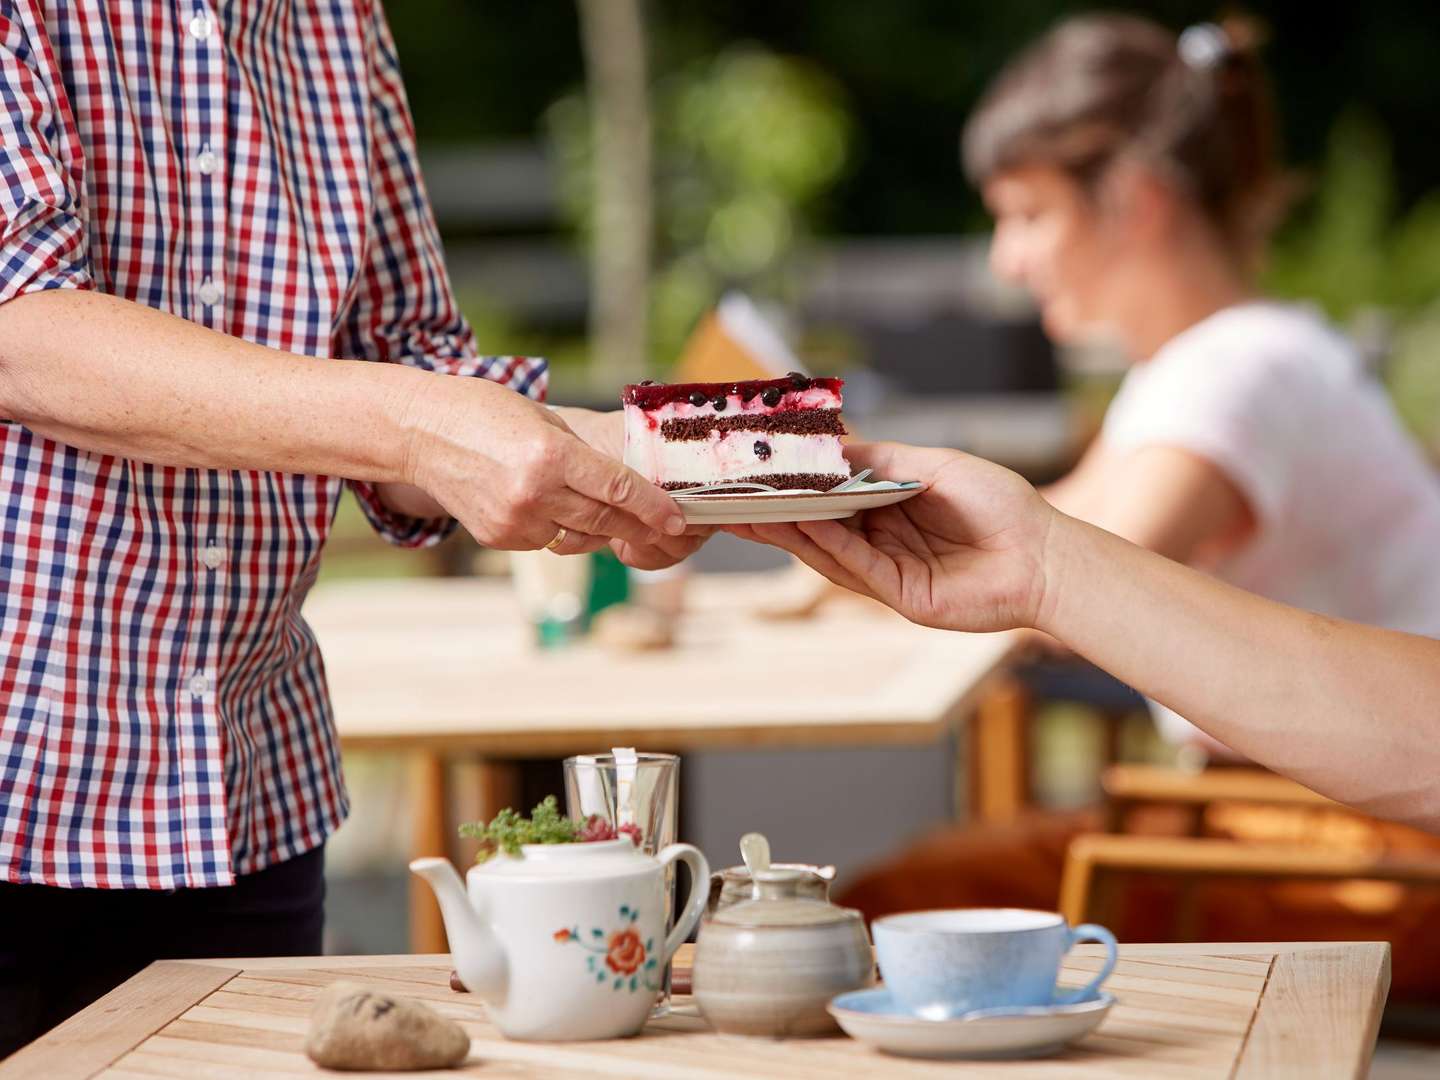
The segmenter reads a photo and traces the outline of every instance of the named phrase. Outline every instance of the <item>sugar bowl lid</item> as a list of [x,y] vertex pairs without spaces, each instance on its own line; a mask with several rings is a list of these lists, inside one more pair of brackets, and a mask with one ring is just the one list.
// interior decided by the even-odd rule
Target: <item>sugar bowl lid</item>
[[752,897],[720,909],[710,918],[713,923],[741,927],[784,927],[797,928],[832,925],[862,918],[858,911],[839,907],[827,901],[801,894],[802,889],[811,875],[804,870],[774,869],[754,874]]

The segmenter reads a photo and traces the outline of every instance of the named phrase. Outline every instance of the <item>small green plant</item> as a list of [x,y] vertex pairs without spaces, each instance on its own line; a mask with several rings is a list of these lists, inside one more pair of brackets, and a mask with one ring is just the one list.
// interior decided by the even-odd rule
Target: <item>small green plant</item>
[[476,823],[461,824],[460,836],[481,840],[482,846],[477,856],[477,862],[484,862],[499,851],[514,856],[521,855],[521,845],[570,843],[578,841],[581,825],[561,815],[556,798],[552,795],[535,807],[529,818],[508,807],[502,810],[488,824]]
[[552,794],[535,807],[528,819],[509,807],[500,811],[489,824],[467,823],[460,826],[460,836],[482,841],[476,862],[484,862],[498,852],[520,857],[522,844],[541,844],[588,843],[615,840],[624,835],[637,847],[642,846],[643,834],[639,826],[633,823],[622,824],[617,827],[594,813],[580,823],[561,816],[556,798]]

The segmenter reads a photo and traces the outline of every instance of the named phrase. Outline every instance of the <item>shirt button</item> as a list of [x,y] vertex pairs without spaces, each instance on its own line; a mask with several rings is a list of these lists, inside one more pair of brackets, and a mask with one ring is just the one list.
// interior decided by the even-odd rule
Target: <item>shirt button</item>
[[197,296],[201,303],[207,306],[213,306],[219,303],[223,296],[223,291],[220,285],[212,279],[207,277],[198,288]]
[[191,676],[188,683],[188,688],[192,697],[199,698],[204,696],[210,690],[210,681],[208,677],[198,673]]
[[208,176],[213,174],[218,167],[219,162],[218,155],[213,152],[207,144],[197,156],[195,162],[197,169],[201,175]]
[[218,545],[212,544],[204,548],[201,556],[201,560],[204,566],[212,570],[217,569],[225,562],[225,553]]
[[195,39],[203,41],[209,37],[213,29],[213,20],[207,15],[203,13],[197,13],[191,20],[189,24],[189,32]]

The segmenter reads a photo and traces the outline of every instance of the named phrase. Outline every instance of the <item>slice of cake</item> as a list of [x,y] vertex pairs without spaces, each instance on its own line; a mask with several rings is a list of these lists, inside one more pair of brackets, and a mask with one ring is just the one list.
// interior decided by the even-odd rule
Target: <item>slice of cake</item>
[[721,482],[761,483],[782,490],[801,489],[827,491],[849,478],[851,470],[842,453],[841,378],[809,378],[794,372],[784,378],[723,383],[658,384],[649,381],[623,388],[626,434],[625,463],[670,492]]

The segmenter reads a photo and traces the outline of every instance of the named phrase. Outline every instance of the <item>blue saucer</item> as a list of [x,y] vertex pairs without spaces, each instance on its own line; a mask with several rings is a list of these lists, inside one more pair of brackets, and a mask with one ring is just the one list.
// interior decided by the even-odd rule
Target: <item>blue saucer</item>
[[897,1001],[889,989],[883,987],[847,992],[831,1000],[833,1008],[898,1019],[909,1019],[928,1022],[957,1021],[1014,1016],[1051,1016],[1094,1011],[1099,1007],[1108,1008],[1114,1001],[1113,995],[1095,989],[1076,1001],[1029,1006],[1002,1006],[979,1009],[939,1016],[930,1016],[908,1008]]
[[886,1052],[907,1056],[937,1058],[993,1058],[1030,1057],[1053,1053],[1098,1027],[1116,1000],[1113,995],[1099,990],[1076,1002],[1036,1006],[1007,1006],[975,1010],[946,1017],[929,1018],[899,1004],[888,989],[881,987],[845,993],[831,1000],[828,1009],[847,1034]]

